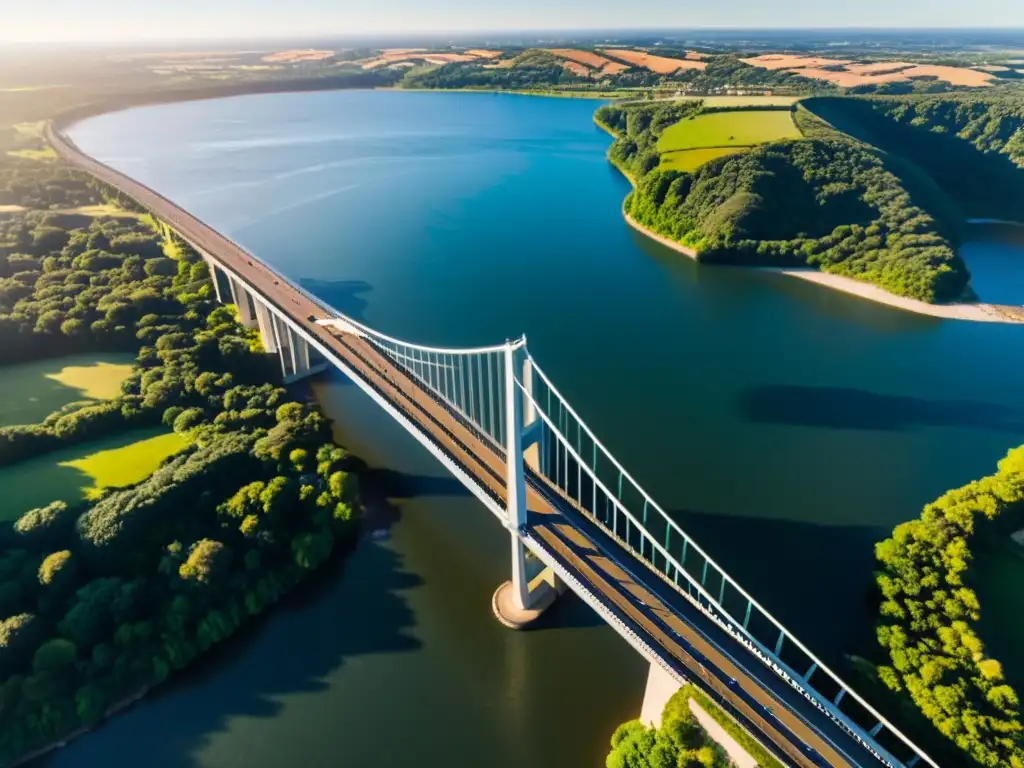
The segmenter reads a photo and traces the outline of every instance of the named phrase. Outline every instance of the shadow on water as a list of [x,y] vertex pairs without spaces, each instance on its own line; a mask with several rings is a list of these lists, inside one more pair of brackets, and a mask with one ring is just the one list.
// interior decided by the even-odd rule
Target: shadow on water
[[[748,593],[829,664],[836,663],[841,672],[841,661],[836,654],[828,655],[822,649],[839,649],[846,652],[863,652],[872,648],[872,572],[875,566],[873,545],[890,534],[890,530],[869,526],[818,525],[794,521],[753,517],[731,517],[724,519],[720,515],[673,510],[672,515],[704,550],[730,574]],[[762,584],[785,585],[782,589],[761,589]]]
[[934,400],[905,396],[883,395],[855,388],[787,385],[768,385],[747,389],[739,395],[737,406],[740,414],[746,422],[847,429],[894,431],[926,426],[986,429],[1017,434],[1024,433],[1024,418],[1018,410],[1007,406],[974,401]]
[[300,286],[331,306],[351,318],[360,322],[364,322],[364,313],[369,303],[361,295],[373,290],[373,286],[363,280],[340,280],[336,281],[309,279],[299,279]]

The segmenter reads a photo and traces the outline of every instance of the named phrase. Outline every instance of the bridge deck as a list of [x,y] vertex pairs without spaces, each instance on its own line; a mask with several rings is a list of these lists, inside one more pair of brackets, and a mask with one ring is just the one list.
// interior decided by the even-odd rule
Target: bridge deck
[[[578,579],[585,589],[656,652],[658,657],[711,693],[752,730],[759,731],[794,765],[852,766],[877,764],[874,758],[843,731],[641,563],[635,560],[543,478],[528,472],[527,495],[530,545],[539,547]],[[505,496],[505,463],[503,454],[384,355],[366,338],[318,325],[308,317],[320,318],[324,310],[251,254],[149,188],[84,155],[64,137],[50,130],[47,138],[63,158],[130,196],[239,278],[341,360],[368,385],[422,430],[443,452],[503,506]]]

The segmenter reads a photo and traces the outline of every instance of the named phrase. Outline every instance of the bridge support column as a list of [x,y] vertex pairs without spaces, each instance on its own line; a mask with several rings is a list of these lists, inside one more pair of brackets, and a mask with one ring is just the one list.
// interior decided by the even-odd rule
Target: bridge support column
[[658,663],[651,663],[647,681],[640,719],[645,725],[657,728],[661,725],[662,712],[669,699],[681,688],[681,683]]
[[274,334],[275,344],[278,354],[281,366],[283,380],[287,382],[294,372],[291,367],[292,363],[289,328],[280,318],[272,314],[272,326]]
[[274,317],[266,305],[258,301],[256,304],[256,318],[261,337],[261,341],[264,349],[267,353],[273,354],[278,352],[278,348],[276,338],[273,327]]
[[313,356],[315,352],[303,337],[282,320],[275,318],[276,337],[282,368],[284,383],[289,384],[324,371],[329,367],[327,361],[320,355]]
[[190,243],[191,247],[198,253],[207,265],[209,272],[211,282],[213,286],[216,298],[219,303],[227,303],[232,299],[231,290],[231,279],[218,264],[216,260],[200,249]]
[[310,369],[310,361],[309,348],[305,341],[293,330],[289,328],[288,331],[290,338],[290,345],[292,364],[293,376],[299,377],[307,373]]
[[[534,621],[554,602],[560,592],[555,575],[534,558],[528,556],[523,540],[528,534],[522,433],[524,426],[524,399],[519,394],[516,373],[522,346],[507,342],[505,354],[506,479],[507,485],[506,497],[508,521],[511,537],[512,579],[499,586],[492,599],[492,608],[499,621],[510,628],[519,629]],[[530,375],[524,377],[523,382],[532,381],[532,369]],[[531,410],[531,419],[536,419],[536,414]]]
[[221,282],[218,277],[219,268],[216,263],[209,255],[200,249],[189,243],[189,244],[202,259],[208,268],[210,278],[218,303],[225,303],[225,299],[222,293],[221,286]]
[[255,311],[252,300],[247,289],[244,284],[237,280],[229,277],[232,299],[238,310],[240,323],[246,328],[251,329],[255,329],[258,325]]

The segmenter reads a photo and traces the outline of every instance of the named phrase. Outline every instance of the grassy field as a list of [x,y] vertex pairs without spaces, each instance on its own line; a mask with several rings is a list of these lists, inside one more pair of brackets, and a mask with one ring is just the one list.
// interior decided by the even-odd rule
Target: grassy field
[[130,354],[108,354],[104,355],[83,355],[40,361],[0,368],[0,426],[38,423],[48,415],[70,402],[86,399],[110,399],[119,393],[121,384],[131,373],[134,356]]
[[146,430],[135,430],[83,445],[75,446],[0,469],[0,485],[4,490],[0,503],[0,521],[16,519],[30,509],[43,506],[55,500],[77,502],[100,489],[134,484],[151,474],[164,459],[185,447],[187,440],[162,428]]
[[794,123],[790,112],[777,110],[767,111],[750,110],[744,111],[711,113],[685,119],[665,130],[660,137],[657,148],[660,152],[723,147],[745,147],[771,141],[789,138],[799,138],[801,134]]
[[54,150],[50,147],[46,147],[42,149],[21,149],[8,151],[7,154],[13,157],[32,160],[45,161],[55,160],[57,156]]
[[712,148],[686,150],[666,153],[661,156],[660,168],[684,171],[692,171],[704,164],[719,157],[741,151],[742,147],[718,147]]

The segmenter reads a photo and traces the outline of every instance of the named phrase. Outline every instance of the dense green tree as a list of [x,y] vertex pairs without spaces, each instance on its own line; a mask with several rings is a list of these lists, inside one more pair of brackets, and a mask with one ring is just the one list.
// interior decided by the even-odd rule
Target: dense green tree
[[232,556],[231,550],[221,542],[208,539],[202,539],[191,546],[187,560],[179,567],[179,575],[183,580],[196,583],[208,587],[220,587],[230,567]]
[[0,621],[0,676],[5,677],[22,667],[25,661],[30,658],[39,642],[41,629],[39,620],[33,614],[19,614],[7,618]]
[[77,565],[71,552],[66,549],[47,555],[40,566],[38,573],[39,583],[53,593],[62,594],[74,584],[77,576]]
[[43,549],[64,540],[73,527],[78,511],[62,501],[56,501],[44,507],[31,510],[22,515],[14,524],[14,530],[23,546],[39,549]]
[[1024,733],[1017,694],[1004,680],[1000,663],[988,656],[975,627],[982,610],[976,595],[969,585],[972,544],[980,540],[981,546],[998,531],[1018,527],[1024,516],[1024,445],[999,462],[998,473],[949,492],[925,508],[920,518],[897,526],[892,537],[875,546],[880,568],[876,578],[881,598],[876,638],[888,658],[878,669],[878,679],[893,692],[909,696],[920,711],[935,727],[980,766],[1024,767]]

